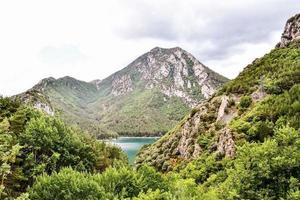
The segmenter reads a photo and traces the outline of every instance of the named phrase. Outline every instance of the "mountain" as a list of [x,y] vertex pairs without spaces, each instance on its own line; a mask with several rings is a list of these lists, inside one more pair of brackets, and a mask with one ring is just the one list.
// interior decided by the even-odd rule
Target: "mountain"
[[[228,79],[214,72],[205,66],[189,53],[178,47],[167,49],[157,47],[139,57],[123,69],[102,80],[96,80],[89,82],[80,81],[70,77],[65,77],[57,79],[51,78],[47,78],[42,80],[31,89],[20,95],[24,99],[29,99],[37,107],[42,107],[37,105],[43,104],[42,108],[46,107],[48,111],[59,113],[65,121],[71,124],[78,125],[84,129],[91,132],[99,137],[112,136],[117,134],[126,135],[156,135],[165,133],[179,121],[180,121],[185,114],[201,100],[209,98],[219,87],[225,83]],[[33,96],[41,97],[32,99]]]
[[[205,170],[213,170],[201,163],[211,162],[215,174],[218,171],[219,161],[236,158],[239,154],[239,150],[244,144],[258,143],[260,146],[266,140],[271,138],[283,127],[288,127],[297,130],[299,134],[300,122],[300,48],[299,40],[300,26],[300,15],[296,15],[287,21],[280,43],[272,51],[261,58],[254,60],[252,64],[248,65],[235,79],[225,84],[217,93],[207,100],[194,107],[190,113],[172,130],[152,145],[145,146],[140,152],[136,161],[137,166],[146,163],[161,171],[168,171],[182,169],[185,165],[194,166],[194,169],[189,168],[191,175],[193,172],[198,174],[205,173],[202,183],[209,179],[213,173]],[[196,169],[200,171],[192,171]]]

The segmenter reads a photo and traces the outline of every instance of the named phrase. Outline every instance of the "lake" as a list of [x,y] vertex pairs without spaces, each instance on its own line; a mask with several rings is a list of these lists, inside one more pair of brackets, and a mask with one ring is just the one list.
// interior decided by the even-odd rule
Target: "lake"
[[129,163],[132,164],[134,163],[134,160],[139,150],[142,146],[146,144],[150,144],[156,141],[160,137],[118,137],[120,138],[110,140],[111,143],[116,145],[120,147],[127,155],[129,160]]

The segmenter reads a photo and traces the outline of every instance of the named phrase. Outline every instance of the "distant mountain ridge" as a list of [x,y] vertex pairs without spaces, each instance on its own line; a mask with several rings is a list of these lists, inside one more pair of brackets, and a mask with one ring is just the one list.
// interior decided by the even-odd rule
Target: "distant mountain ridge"
[[[198,104],[200,101],[209,97],[215,92],[217,88],[224,84],[228,79],[211,70],[197,60],[193,55],[178,47],[168,49],[157,47],[139,57],[123,69],[102,80],[96,80],[89,82],[80,81],[68,76],[57,79],[51,77],[42,80],[31,89],[19,96],[28,97],[35,93],[44,96],[41,100],[48,99],[44,104],[50,103],[49,108],[52,108],[56,113],[60,113],[65,121],[71,124],[77,125],[99,136],[122,134],[145,135],[161,134],[167,131],[179,121],[188,111],[192,107]],[[36,103],[40,101],[37,97],[31,101]]]

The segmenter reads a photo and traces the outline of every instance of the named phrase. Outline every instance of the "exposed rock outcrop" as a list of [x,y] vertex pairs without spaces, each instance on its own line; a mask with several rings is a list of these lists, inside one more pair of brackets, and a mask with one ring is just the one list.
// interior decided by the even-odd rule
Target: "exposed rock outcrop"
[[34,103],[33,107],[43,111],[48,114],[52,116],[54,116],[54,111],[48,104],[40,102],[38,102],[38,101]]
[[[13,96],[13,98],[19,97],[17,98],[19,98],[24,102],[43,112],[52,116],[55,114],[55,111],[53,107],[50,102],[49,98],[41,93],[39,90],[37,90],[38,87],[34,89],[32,89],[17,96]],[[51,79],[45,79],[40,82],[40,84],[49,84],[49,80],[51,83],[53,80],[53,78],[49,78]]]
[[173,154],[178,155],[182,158],[185,159],[198,156],[201,150],[201,148],[197,143],[196,138],[198,137],[194,137],[198,134],[198,130],[200,122],[200,118],[199,116],[195,116],[191,118],[182,126],[182,130],[180,134],[181,136],[178,142],[178,146],[173,150]]
[[218,111],[217,121],[218,121],[222,120],[225,115],[225,109],[227,108],[228,102],[228,98],[227,96],[223,96],[222,99],[222,101]]
[[[222,116],[221,112],[223,112],[227,105],[227,101],[228,97],[224,96],[214,98],[199,104],[196,108],[194,108],[190,115],[186,117],[180,125],[179,125],[167,135],[156,143],[146,149],[141,151],[136,161],[137,166],[143,162],[145,162],[163,171],[168,171],[179,162],[183,160],[191,160],[196,158],[206,149],[210,149],[211,152],[217,152],[223,155],[230,157],[234,156],[235,152],[233,137],[229,129],[225,128],[219,130],[217,117],[219,112],[219,120],[221,120]],[[211,143],[207,143],[209,137],[209,141],[216,141]],[[207,135],[208,131],[212,134]],[[143,159],[148,158],[147,161]]]
[[291,42],[300,42],[300,14],[297,14],[289,19],[286,24],[283,32],[281,38],[281,43],[280,41],[277,45],[277,47],[285,47]]
[[[138,58],[123,70],[117,73],[112,76],[112,94],[116,95],[125,94],[132,91],[134,86],[139,86],[143,85],[146,89],[158,88],[162,93],[168,97],[173,97],[173,96],[181,98],[189,107],[193,107],[197,105],[201,99],[205,99],[210,97],[214,93],[217,88],[227,81],[227,79],[212,71],[197,60],[193,55],[178,47],[168,49],[156,47],[149,52]],[[139,82],[138,85],[133,83],[133,79]]]
[[221,154],[231,158],[234,157],[235,153],[235,144],[233,136],[230,130],[231,129],[226,128],[222,130],[220,135],[218,139],[217,148],[217,152]]
[[112,86],[112,91],[111,93],[115,96],[121,95],[133,91],[133,86],[132,81],[130,75],[123,75],[123,76],[115,78],[113,81]]
[[253,101],[258,101],[264,98],[267,94],[261,87],[259,89],[251,94],[251,97]]

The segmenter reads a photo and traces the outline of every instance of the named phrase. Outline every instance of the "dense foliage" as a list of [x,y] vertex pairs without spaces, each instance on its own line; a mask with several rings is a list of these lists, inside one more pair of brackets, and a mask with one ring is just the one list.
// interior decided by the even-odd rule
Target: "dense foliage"
[[269,138],[261,143],[246,143],[238,148],[238,153],[235,159],[219,159],[216,154],[207,154],[190,163],[181,170],[164,175],[147,166],[143,166],[136,170],[123,166],[115,168],[108,168],[104,173],[95,175],[77,172],[70,169],[65,169],[50,176],[46,175],[40,177],[29,191],[30,199],[85,199],[122,199],[130,199],[134,197],[135,200],[144,199],[154,200],[159,199],[169,200],[174,199],[266,199],[298,199],[300,190],[300,132],[288,126],[284,126],[276,131],[273,138]]
[[78,171],[84,171],[93,173],[102,171],[107,167],[113,164],[115,160],[125,161],[124,155],[118,148],[106,145],[88,137],[79,130],[68,127],[62,122],[58,118],[46,115],[32,108],[25,106],[16,100],[11,100],[7,98],[0,98],[0,152],[1,158],[0,162],[1,166],[0,173],[2,177],[0,195],[0,199],[6,196],[16,196],[18,193],[26,191],[27,187],[33,184],[37,176],[44,173],[49,174],[53,172],[58,171],[63,167],[71,167]]
[[34,200],[61,199],[106,199],[110,200],[119,199],[130,199],[141,200],[147,199],[151,200],[160,199],[164,200],[181,199],[197,199],[198,194],[196,193],[199,191],[197,185],[193,179],[183,179],[176,174],[164,175],[155,171],[153,168],[146,166],[141,166],[138,170],[134,170],[125,166],[120,166],[116,168],[108,168],[104,173],[95,175],[75,171],[71,169],[63,169],[58,173],[54,173],[52,176],[46,175],[39,177],[35,183],[29,191],[29,197]]
[[220,93],[232,93],[241,94],[250,93],[256,90],[260,87],[263,87],[268,93],[275,94],[281,93],[285,90],[289,89],[295,84],[300,83],[300,44],[291,43],[289,47],[283,48],[276,48],[261,58],[257,59],[240,73],[238,77],[231,81],[225,84]]

